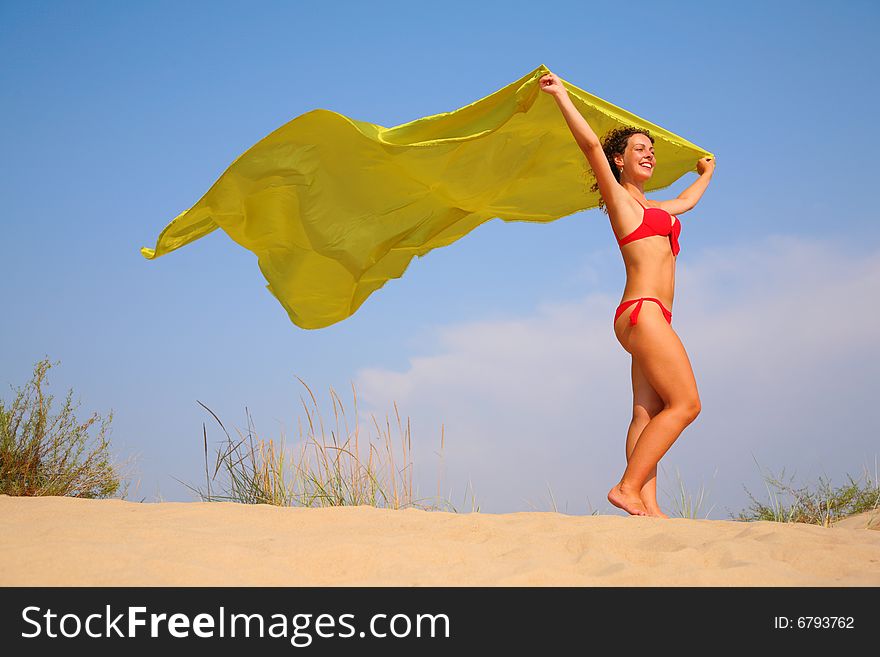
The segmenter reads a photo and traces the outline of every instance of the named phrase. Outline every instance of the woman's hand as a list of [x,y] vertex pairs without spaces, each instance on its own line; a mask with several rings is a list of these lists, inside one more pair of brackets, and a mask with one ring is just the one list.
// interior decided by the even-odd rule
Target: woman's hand
[[715,159],[706,157],[698,160],[696,167],[698,175],[702,175],[707,172],[711,175],[714,171],[715,165]]
[[541,77],[539,81],[539,85],[542,91],[544,91],[556,97],[567,95],[567,91],[558,77],[555,74],[549,73]]

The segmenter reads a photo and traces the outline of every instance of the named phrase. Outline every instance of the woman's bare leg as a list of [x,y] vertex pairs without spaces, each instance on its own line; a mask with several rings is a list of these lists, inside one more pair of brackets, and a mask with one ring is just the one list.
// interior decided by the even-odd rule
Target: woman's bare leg
[[652,475],[656,482],[656,465],[686,427],[696,418],[700,411],[700,403],[695,380],[688,356],[678,336],[664,318],[659,307],[653,303],[644,303],[636,327],[628,324],[629,313],[625,311],[618,320],[615,330],[622,345],[636,360],[647,381],[664,402],[664,408],[651,418],[638,437],[629,456],[627,467],[619,483],[609,491],[608,498],[611,503],[633,515],[649,515],[648,510],[641,497],[642,490]]
[[[657,469],[656,465],[650,472],[648,478],[639,492],[639,496],[648,514],[648,515],[669,518],[660,508],[657,498],[657,491],[656,480]],[[649,422],[650,418],[642,420],[633,420],[630,425],[630,429],[628,433],[626,453],[628,464],[632,453],[642,433]]]
[[[634,356],[632,362],[633,415],[627,435],[626,448],[627,463],[641,434],[652,418],[660,412],[665,406],[663,400],[646,379]],[[657,469],[655,465],[640,492],[640,497],[649,515],[668,518],[658,505],[656,479]]]

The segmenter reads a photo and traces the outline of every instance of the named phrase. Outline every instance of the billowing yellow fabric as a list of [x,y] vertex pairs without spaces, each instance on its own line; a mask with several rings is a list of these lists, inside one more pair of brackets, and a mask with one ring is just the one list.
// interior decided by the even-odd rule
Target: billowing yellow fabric
[[[451,244],[493,217],[511,221],[547,222],[598,205],[598,195],[589,191],[592,181],[586,161],[553,98],[539,89],[539,78],[550,71],[543,64],[523,78],[465,107],[387,128],[321,109],[302,114],[268,135],[235,160],[195,206],[177,216],[159,235],[155,249],[141,248],[144,258],[155,259],[221,228],[239,244],[255,253],[270,292],[278,299],[295,325],[308,329],[327,327],[352,315],[372,293],[391,279],[401,277],[414,256]],[[653,124],[563,81],[573,102],[599,136],[623,123],[649,129],[654,137],[658,166],[645,191],[666,187],[695,167],[698,159],[712,154]]]

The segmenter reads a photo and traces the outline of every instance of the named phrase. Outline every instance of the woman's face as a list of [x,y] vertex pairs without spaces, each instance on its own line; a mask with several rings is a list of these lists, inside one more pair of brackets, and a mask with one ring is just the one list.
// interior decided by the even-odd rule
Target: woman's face
[[619,166],[623,166],[623,172],[630,181],[645,181],[651,178],[656,162],[653,144],[645,134],[635,133],[628,138],[627,145],[623,155],[615,157]]

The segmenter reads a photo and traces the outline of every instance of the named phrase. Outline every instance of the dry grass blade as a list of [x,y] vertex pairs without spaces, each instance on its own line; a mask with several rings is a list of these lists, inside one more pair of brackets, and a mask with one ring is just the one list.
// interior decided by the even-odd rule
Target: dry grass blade
[[[370,419],[377,430],[378,446],[370,438],[366,442],[366,455],[362,455],[356,390],[352,384],[355,419],[353,430],[349,426],[345,406],[334,389],[329,389],[336,427],[327,433],[316,396],[305,382],[297,376],[312,402],[308,405],[301,395],[300,402],[305,414],[305,423],[298,419],[300,447],[289,452],[284,446],[283,437],[280,444],[260,438],[247,411],[247,435],[233,439],[217,415],[204,404],[198,402],[219,424],[226,438],[216,449],[216,462],[213,474],[209,472],[207,436],[203,423],[206,483],[206,490],[184,484],[205,501],[233,501],[245,503],[264,503],[287,506],[321,507],[366,504],[383,508],[401,509],[409,507],[446,510],[453,505],[438,498],[433,501],[418,499],[414,495],[412,433],[409,417],[404,425],[396,401],[394,406],[398,429],[397,445],[392,438],[390,420],[386,417],[384,432],[373,414]],[[446,437],[441,436],[441,450]]]

